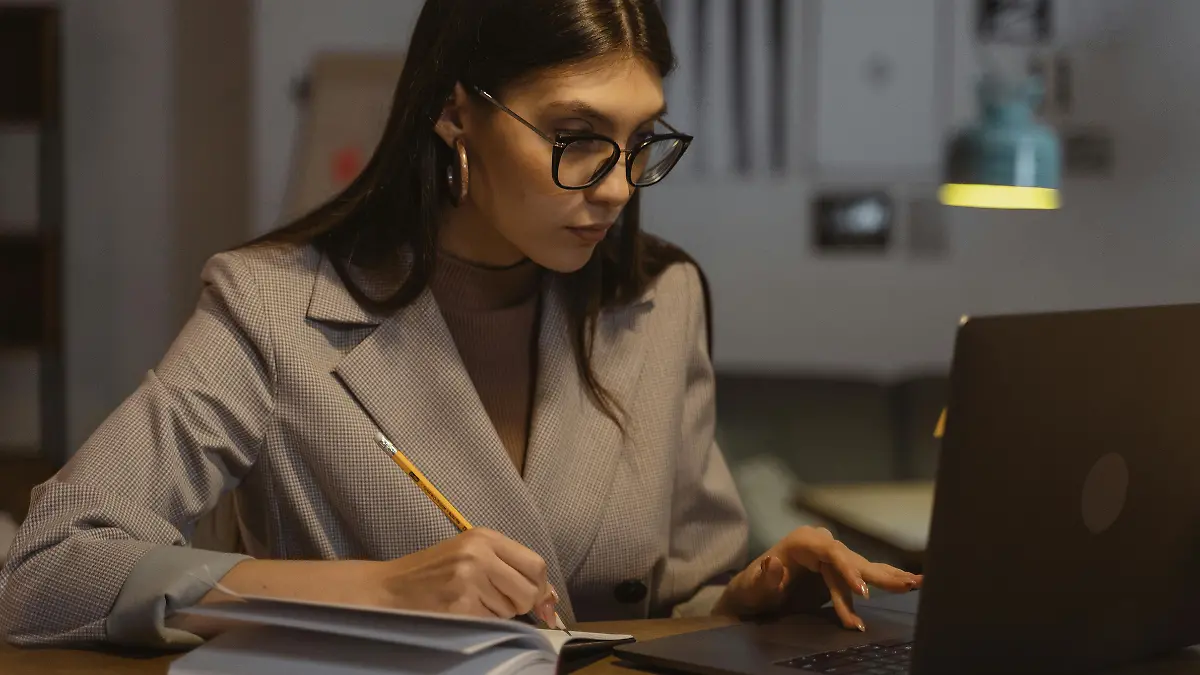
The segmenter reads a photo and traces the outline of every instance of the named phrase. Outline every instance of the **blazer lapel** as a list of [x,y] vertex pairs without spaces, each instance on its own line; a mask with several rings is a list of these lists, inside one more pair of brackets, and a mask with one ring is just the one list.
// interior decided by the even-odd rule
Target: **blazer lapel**
[[[334,367],[334,372],[381,430],[474,526],[495,529],[540,554],[548,565],[550,580],[564,597],[558,611],[569,621],[575,616],[566,593],[566,583],[553,542],[541,513],[507,454],[471,382],[432,294],[427,290],[412,303],[386,319]],[[352,308],[331,312],[327,306],[325,314],[353,314]]]
[[[321,322],[346,325],[378,326],[385,318],[370,312],[357,303],[346,288],[328,256],[321,255],[307,309],[307,318]],[[370,290],[377,290],[377,285],[364,278],[356,278],[355,282],[364,285]]]
[[[570,578],[589,550],[597,532],[617,464],[626,445],[621,429],[592,402],[577,368],[571,345],[565,303],[560,286],[551,283],[546,293],[539,343],[538,377],[525,472],[525,483],[547,517],[555,523],[553,530],[554,543],[566,577]],[[602,313],[598,320],[592,360],[593,371],[602,385],[628,410],[629,396],[643,368],[644,337],[639,330],[644,312],[652,305],[652,295],[648,294],[637,303],[615,311]]]

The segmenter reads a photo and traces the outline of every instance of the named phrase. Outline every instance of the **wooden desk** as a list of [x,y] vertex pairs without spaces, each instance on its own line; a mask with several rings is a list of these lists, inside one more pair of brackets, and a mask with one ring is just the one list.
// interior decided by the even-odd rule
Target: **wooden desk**
[[[0,642],[0,674],[10,675],[166,675],[171,662],[182,654],[139,656],[135,655],[81,650],[47,649],[18,649]],[[726,618],[705,617],[690,619],[669,619],[584,623],[578,625],[579,630],[631,634],[640,640],[646,640],[731,624],[734,620]],[[630,675],[630,669],[615,664],[613,656],[575,671],[583,675]]]
[[922,568],[932,511],[934,485],[933,481],[912,481],[812,486],[808,486],[799,491],[795,498],[795,506],[831,523],[841,531],[863,539],[898,559],[903,567],[915,572]]
[[[78,650],[53,650],[17,649],[0,641],[0,675],[166,675],[171,662],[180,655],[133,656]],[[705,617],[703,618],[583,623],[577,626],[581,630],[631,634],[642,641],[732,624],[734,619]],[[1104,671],[1103,675],[1200,675],[1200,646],[1148,663]],[[618,664],[614,657],[609,657],[576,671],[579,675],[635,675],[639,672],[626,664]]]

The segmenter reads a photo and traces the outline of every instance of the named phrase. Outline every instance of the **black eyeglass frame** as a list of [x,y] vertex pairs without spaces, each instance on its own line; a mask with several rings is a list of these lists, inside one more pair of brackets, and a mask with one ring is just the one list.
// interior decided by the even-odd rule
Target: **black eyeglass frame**
[[[675,128],[660,117],[656,119],[672,132],[665,134],[654,134],[644,140],[631,150],[622,149],[614,139],[600,134],[585,132],[560,132],[553,138],[525,119],[479,87],[471,86],[473,90],[487,101],[512,117],[553,146],[552,177],[557,186],[566,190],[582,190],[591,188],[606,178],[623,155],[626,161],[626,177],[629,184],[636,188],[648,187],[657,184],[671,172],[686,152],[694,137]],[[564,185],[559,178],[559,168],[563,154],[571,143],[590,140],[608,142],[614,149],[609,159],[587,184],[579,186]],[[632,175],[635,156],[653,143],[666,141],[675,139],[681,143],[681,148],[669,168],[655,179],[649,182],[635,182]]]

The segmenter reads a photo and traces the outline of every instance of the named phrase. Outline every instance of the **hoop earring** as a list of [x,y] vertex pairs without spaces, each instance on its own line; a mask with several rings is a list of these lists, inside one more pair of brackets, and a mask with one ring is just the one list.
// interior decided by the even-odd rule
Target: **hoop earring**
[[465,145],[461,139],[455,139],[455,147],[458,163],[453,162],[447,166],[447,182],[451,201],[456,207],[464,203],[469,191],[469,165]]

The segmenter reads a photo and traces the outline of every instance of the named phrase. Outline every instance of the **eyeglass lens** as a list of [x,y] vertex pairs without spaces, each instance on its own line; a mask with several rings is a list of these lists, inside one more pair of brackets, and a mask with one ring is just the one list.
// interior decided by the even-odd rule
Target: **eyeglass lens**
[[[613,143],[599,139],[576,139],[568,142],[562,153],[558,168],[558,178],[560,183],[567,187],[584,187],[593,183],[613,168],[619,159],[620,149]],[[644,186],[657,182],[665,176],[679,159],[684,146],[681,140],[676,138],[661,138],[651,142],[636,152],[629,173],[635,185]]]

